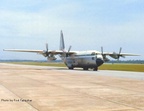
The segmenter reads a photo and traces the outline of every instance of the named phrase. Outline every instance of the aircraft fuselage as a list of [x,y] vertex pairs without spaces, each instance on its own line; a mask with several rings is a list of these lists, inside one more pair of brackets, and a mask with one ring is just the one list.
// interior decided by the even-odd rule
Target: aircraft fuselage
[[79,67],[85,69],[83,70],[88,70],[88,68],[94,68],[92,69],[97,70],[99,66],[100,66],[104,63],[102,55],[73,55],[71,56],[70,56],[63,58],[64,62],[69,69],[74,69],[72,68]]

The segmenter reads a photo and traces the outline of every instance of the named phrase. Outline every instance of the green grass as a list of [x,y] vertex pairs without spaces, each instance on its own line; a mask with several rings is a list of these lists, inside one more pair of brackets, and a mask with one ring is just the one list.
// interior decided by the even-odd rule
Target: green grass
[[[128,71],[133,71],[140,72],[144,72],[144,64],[104,64],[98,68],[100,69],[98,70],[113,70]],[[51,66],[62,67],[66,67],[65,64],[61,63],[56,63],[42,62],[12,62],[10,63],[17,64],[31,65],[44,66]]]
[[133,71],[140,72],[144,72],[144,64],[105,64],[99,67],[100,70],[114,70],[127,71]]

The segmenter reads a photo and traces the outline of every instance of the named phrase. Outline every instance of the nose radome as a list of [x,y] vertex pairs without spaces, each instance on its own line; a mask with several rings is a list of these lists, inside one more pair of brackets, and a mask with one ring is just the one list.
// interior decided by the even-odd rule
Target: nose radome
[[96,59],[96,63],[98,67],[99,66],[103,64],[105,62],[101,59],[100,58]]

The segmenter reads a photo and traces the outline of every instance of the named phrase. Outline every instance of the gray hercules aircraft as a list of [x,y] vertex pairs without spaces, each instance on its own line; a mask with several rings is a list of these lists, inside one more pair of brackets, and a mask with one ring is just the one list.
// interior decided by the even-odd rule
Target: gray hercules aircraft
[[56,55],[60,55],[61,58],[65,64],[69,69],[74,69],[75,67],[79,67],[84,69],[82,70],[88,70],[90,68],[94,70],[95,71],[97,71],[99,66],[100,66],[105,62],[109,61],[109,59],[105,56],[109,56],[115,59],[119,60],[120,57],[131,56],[138,56],[138,55],[126,53],[121,53],[122,48],[120,48],[119,53],[113,52],[103,52],[103,47],[101,47],[101,52],[95,50],[81,51],[71,51],[71,45],[68,50],[65,50],[65,47],[63,33],[61,30],[60,39],[60,49],[58,50],[48,50],[48,44],[46,44],[46,50],[27,50],[23,49],[25,50],[17,49],[4,49],[4,51],[8,51],[21,52],[29,52],[42,54],[45,58],[46,56],[48,60],[56,60],[55,54]]

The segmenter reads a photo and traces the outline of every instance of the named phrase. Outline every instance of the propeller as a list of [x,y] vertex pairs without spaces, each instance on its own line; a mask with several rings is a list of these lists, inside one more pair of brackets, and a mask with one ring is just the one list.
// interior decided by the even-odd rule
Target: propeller
[[109,60],[103,52],[103,47],[101,47],[101,55],[103,56],[103,60],[106,62],[109,61]]
[[119,56],[122,50],[121,46],[120,48],[119,52]]
[[121,46],[118,54],[118,60],[117,58],[118,62],[121,55],[122,48]]
[[68,54],[70,51],[72,46],[70,45],[68,50]]
[[46,43],[46,50],[48,53],[48,43]]
[[101,53],[103,57],[103,47],[101,47]]
[[48,43],[46,43],[46,50],[43,51],[43,55],[46,57],[50,56],[49,55],[48,48]]
[[48,47],[48,43],[46,43],[46,51],[45,52],[46,56],[49,56]]
[[70,56],[69,55],[69,51],[70,52],[72,46],[70,44],[68,51],[64,53],[66,53],[66,57]]
[[118,62],[120,57],[126,58],[125,57],[124,55],[121,55],[122,48],[121,46],[119,51],[118,58]]
[[103,53],[103,47],[101,47],[101,54],[103,57],[104,60],[106,57]]
[[50,53],[48,47],[48,43],[46,43],[46,50],[43,51],[43,56],[47,57],[47,59],[51,61],[52,60],[56,60],[56,57],[52,54]]

